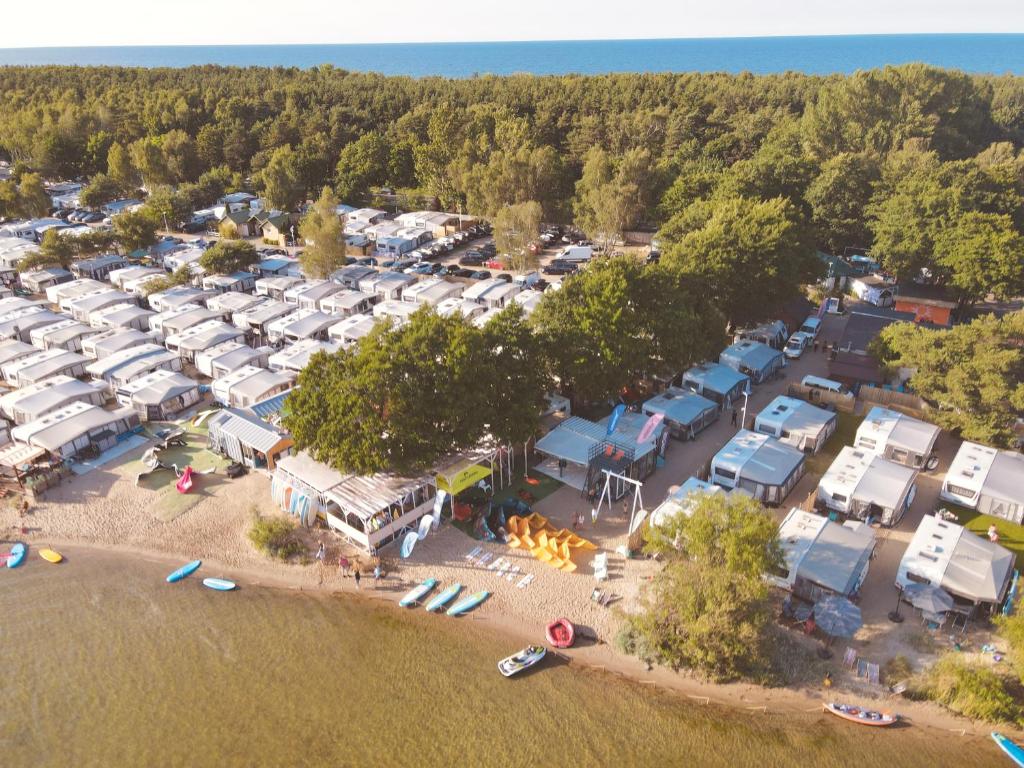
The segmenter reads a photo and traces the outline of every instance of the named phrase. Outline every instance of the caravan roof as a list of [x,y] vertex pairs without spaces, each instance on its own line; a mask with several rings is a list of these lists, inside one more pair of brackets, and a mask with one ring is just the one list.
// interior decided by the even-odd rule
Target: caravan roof
[[198,389],[198,383],[183,374],[166,370],[158,370],[119,386],[117,394],[119,398],[123,397],[129,399],[133,403],[148,406],[157,406],[169,400],[182,395],[190,391]]
[[83,340],[83,354],[94,359],[99,359],[119,351],[132,347],[151,342],[154,337],[135,329],[111,329],[89,337]]
[[917,472],[913,469],[852,446],[845,446],[822,477],[818,485],[831,495],[837,493],[865,504],[875,504],[883,509],[899,509],[914,483]]
[[168,348],[176,348],[179,352],[194,353],[222,343],[244,339],[244,333],[238,328],[218,319],[210,319],[187,328],[179,333],[169,335],[165,341]]
[[148,296],[149,305],[157,312],[161,312],[187,304],[203,305],[211,296],[209,293],[189,286],[176,286],[164,291],[153,293]]
[[59,305],[66,299],[102,290],[110,290],[110,285],[91,278],[82,278],[47,288],[46,293],[47,300],[52,304]]
[[924,457],[930,455],[940,432],[939,427],[895,411],[877,406],[871,408],[856,432],[855,444],[860,448],[881,454],[890,445]]
[[313,355],[321,351],[330,354],[338,351],[341,347],[340,342],[328,342],[309,339],[304,339],[287,346],[283,349],[269,357],[268,363],[270,370],[278,371],[283,370],[300,371],[306,366]]
[[33,421],[12,429],[12,436],[17,440],[35,445],[55,453],[65,446],[75,441],[82,436],[113,425],[123,420],[130,424],[135,417],[130,408],[109,411],[83,402],[75,402],[63,408],[45,415]]
[[792,475],[805,459],[802,452],[771,437],[742,428],[712,459],[713,466],[724,468],[752,482],[768,486],[779,485]]
[[684,373],[683,378],[684,383],[697,385],[700,389],[724,395],[743,385],[749,381],[749,377],[736,371],[729,367],[720,363],[704,363],[691,368]]
[[700,418],[709,411],[717,411],[717,404],[689,390],[669,386],[666,390],[645,402],[642,409],[645,414],[664,414],[665,419],[682,425],[688,425]]
[[166,352],[165,348],[151,342],[131,346],[103,356],[86,366],[86,372],[95,378],[107,380],[118,369],[138,359]]
[[267,301],[265,297],[238,292],[227,292],[210,296],[205,303],[209,308],[224,314],[232,314],[236,312],[242,312]]

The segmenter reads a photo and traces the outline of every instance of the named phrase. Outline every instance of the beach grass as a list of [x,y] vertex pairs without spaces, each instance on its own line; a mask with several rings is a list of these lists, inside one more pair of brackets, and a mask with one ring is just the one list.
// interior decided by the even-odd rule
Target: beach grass
[[823,475],[835,459],[844,446],[853,445],[858,427],[864,417],[849,413],[839,412],[836,430],[819,452],[806,457],[806,470],[808,474]]
[[1016,556],[1016,568],[1024,567],[1024,526],[996,517],[984,514],[958,505],[943,501],[942,505],[956,514],[960,524],[983,538],[987,538],[987,533],[990,526],[995,525],[999,538],[998,543],[1010,551]]

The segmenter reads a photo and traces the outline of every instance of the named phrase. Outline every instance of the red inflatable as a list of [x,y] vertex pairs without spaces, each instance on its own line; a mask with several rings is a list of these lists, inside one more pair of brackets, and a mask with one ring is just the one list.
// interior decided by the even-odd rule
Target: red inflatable
[[546,628],[546,636],[549,643],[558,648],[567,648],[573,645],[575,637],[575,630],[573,625],[567,618],[559,618],[548,624]]

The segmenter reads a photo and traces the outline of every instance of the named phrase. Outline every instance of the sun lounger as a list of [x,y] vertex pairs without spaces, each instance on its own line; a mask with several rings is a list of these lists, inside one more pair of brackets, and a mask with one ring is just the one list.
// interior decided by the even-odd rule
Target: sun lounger
[[844,655],[843,662],[843,667],[853,670],[857,662],[857,651],[853,648],[847,648]]
[[526,574],[516,585],[517,588],[522,589],[528,586],[532,582],[534,578],[534,574]]
[[507,581],[512,582],[514,581],[514,577],[520,572],[521,568],[517,565],[511,568],[507,573],[505,577]]
[[599,581],[607,580],[608,576],[607,565],[607,552],[602,552],[594,556],[593,562],[594,576]]
[[464,557],[468,560],[472,560],[483,551],[482,546],[477,546]]

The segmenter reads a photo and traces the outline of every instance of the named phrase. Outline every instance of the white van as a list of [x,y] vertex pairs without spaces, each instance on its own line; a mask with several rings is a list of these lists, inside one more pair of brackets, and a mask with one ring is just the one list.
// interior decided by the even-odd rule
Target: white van
[[847,390],[844,385],[836,381],[811,375],[805,375],[801,381],[802,385],[810,388],[821,389],[841,394],[845,394]]
[[799,329],[799,331],[808,334],[812,339],[816,338],[820,330],[821,324],[821,320],[816,316],[809,316],[804,322]]

